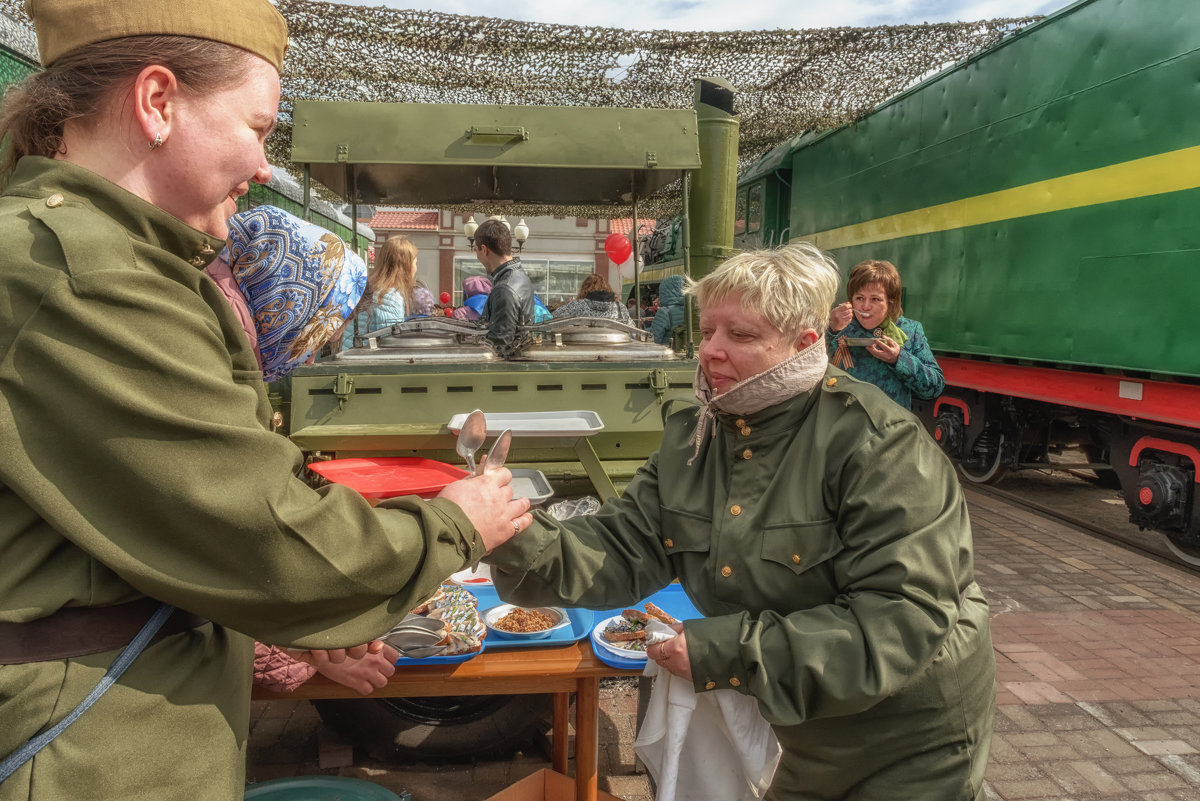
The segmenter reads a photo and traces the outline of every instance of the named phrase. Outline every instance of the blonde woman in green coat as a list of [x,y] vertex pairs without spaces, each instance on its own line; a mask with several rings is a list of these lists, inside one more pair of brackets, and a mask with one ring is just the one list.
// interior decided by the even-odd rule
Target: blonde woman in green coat
[[63,718],[94,686],[161,601],[181,609],[113,687],[43,750],[0,783],[0,800],[75,799],[226,801],[243,796],[253,641],[357,655],[446,579],[528,524],[527,500],[513,500],[508,470],[456,483],[435,500],[398,499],[375,508],[344,486],[314,491],[297,477],[303,457],[293,444],[268,429],[272,412],[251,343],[206,268],[225,244],[226,221],[252,182],[270,177],[263,146],[277,115],[287,24],[268,0],[30,0],[44,70],[6,95],[0,125],[9,161],[0,168],[0,487],[0,759]]
[[914,418],[874,387],[829,366],[822,332],[839,284],[836,268],[818,249],[803,244],[737,255],[688,290],[699,300],[701,340],[696,385],[701,406],[669,417],[661,449],[640,469],[621,498],[610,501],[594,516],[556,521],[539,512],[532,527],[488,557],[502,599],[519,604],[560,604],[607,608],[633,604],[677,578],[705,618],[682,622],[678,637],[650,647],[647,655],[703,692],[725,687],[753,696],[784,749],[768,798],[792,801],[981,801],[994,706],[994,667],[987,604],[973,579],[971,534],[966,507],[952,467]]

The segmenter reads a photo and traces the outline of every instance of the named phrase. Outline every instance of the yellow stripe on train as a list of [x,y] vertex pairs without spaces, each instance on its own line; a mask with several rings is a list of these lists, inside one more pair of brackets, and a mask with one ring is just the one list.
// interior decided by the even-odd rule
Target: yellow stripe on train
[[980,224],[1200,187],[1200,145],[1046,180],[815,233],[793,237],[791,241],[810,241],[825,251],[917,235],[941,232]]

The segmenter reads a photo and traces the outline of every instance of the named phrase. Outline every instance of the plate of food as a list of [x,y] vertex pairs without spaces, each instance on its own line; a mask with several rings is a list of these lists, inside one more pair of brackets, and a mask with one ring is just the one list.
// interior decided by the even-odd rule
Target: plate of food
[[628,609],[618,615],[607,618],[596,625],[592,634],[593,643],[600,649],[620,659],[642,662],[646,661],[646,626],[649,616],[636,610]]
[[501,604],[483,612],[483,620],[490,633],[500,639],[527,640],[537,640],[549,638],[553,633],[570,625],[570,620],[566,611],[558,607],[536,607],[526,608],[511,604]]

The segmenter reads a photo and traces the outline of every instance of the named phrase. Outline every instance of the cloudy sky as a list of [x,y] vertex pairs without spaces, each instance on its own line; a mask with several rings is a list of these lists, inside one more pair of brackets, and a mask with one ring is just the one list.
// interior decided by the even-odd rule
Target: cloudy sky
[[514,0],[494,5],[482,4],[476,0],[356,0],[353,5],[375,5],[432,10],[455,14],[486,15],[538,22],[646,29],[715,30],[835,27],[973,20],[1050,13],[1071,4],[1071,0],[617,0],[586,2],[563,0]]

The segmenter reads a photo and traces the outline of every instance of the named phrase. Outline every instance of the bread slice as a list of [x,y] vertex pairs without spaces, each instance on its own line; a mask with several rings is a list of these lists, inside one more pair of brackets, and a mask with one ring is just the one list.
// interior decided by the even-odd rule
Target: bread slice
[[650,617],[652,617],[664,623],[669,624],[677,623],[679,621],[657,606],[648,602],[645,605],[646,610]]

